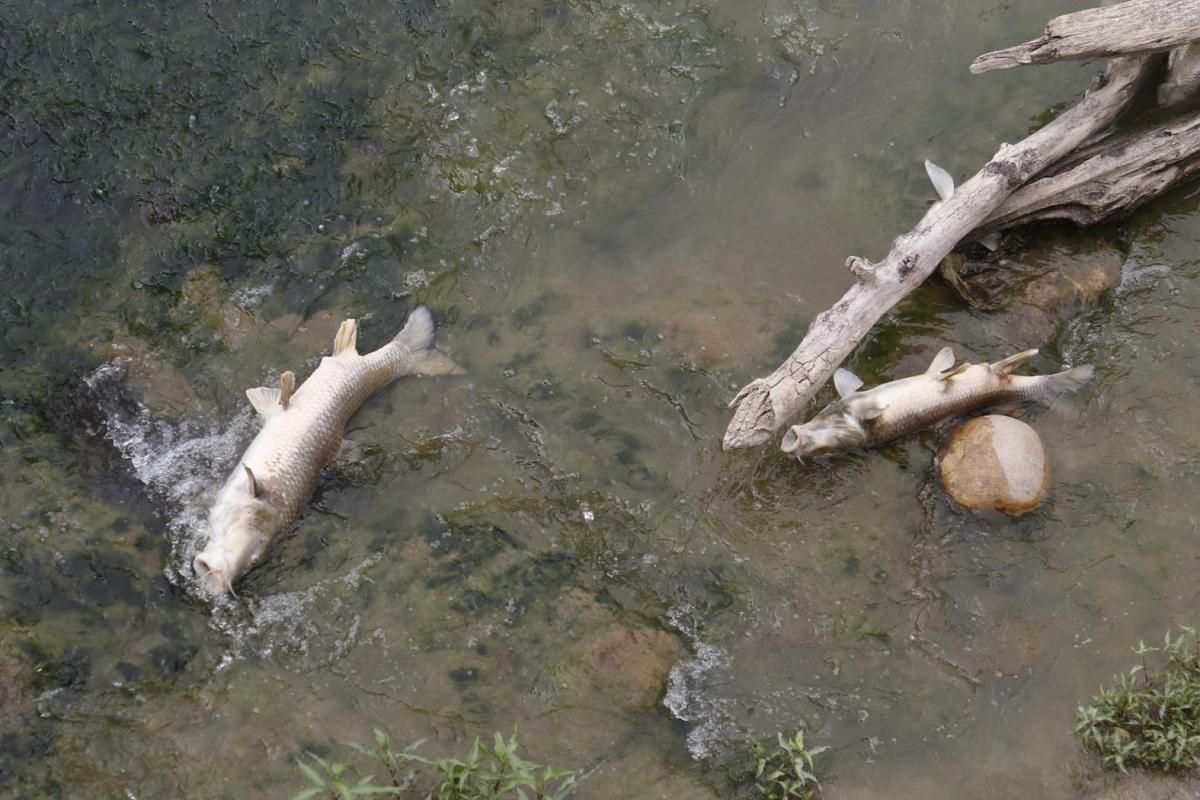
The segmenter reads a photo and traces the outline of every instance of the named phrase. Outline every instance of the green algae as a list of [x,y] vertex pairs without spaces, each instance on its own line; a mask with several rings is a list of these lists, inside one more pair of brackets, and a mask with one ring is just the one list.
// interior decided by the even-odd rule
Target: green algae
[[[290,757],[380,727],[448,752],[517,723],[550,763],[599,765],[580,796],[711,796],[721,784],[706,771],[743,727],[765,738],[802,727],[835,746],[834,771],[850,784],[936,798],[1006,782],[1012,793],[1058,787],[1078,676],[1107,675],[1133,629],[1189,608],[1194,581],[1177,557],[1196,488],[1185,396],[1198,372],[1188,308],[1194,303],[1194,198],[1166,198],[1122,228],[1133,267],[1168,264],[1173,283],[1136,282],[1064,332],[1056,351],[1099,364],[1099,395],[1044,432],[1062,458],[1051,506],[1017,532],[945,511],[928,485],[934,433],[840,463],[797,466],[772,453],[723,454],[718,441],[733,391],[789,353],[810,320],[844,290],[846,255],[877,256],[933,199],[918,166],[928,155],[959,174],[1083,86],[1082,72],[981,81],[945,68],[1043,21],[1047,9],[935,4],[579,2],[461,3],[127,6],[0,4],[0,270],[7,282],[0,308],[0,664],[19,691],[0,708],[0,787],[29,795],[276,796],[295,779]],[[242,585],[239,604],[213,609],[188,595],[177,498],[162,481],[189,478],[185,469],[147,478],[111,440],[114,421],[174,420],[177,440],[146,438],[151,449],[227,430],[249,433],[242,391],[290,367],[305,375],[329,342],[295,330],[357,315],[366,345],[387,339],[417,301],[438,311],[442,345],[469,369],[465,378],[404,381],[373,400],[353,424],[358,457],[325,473],[300,523]],[[864,377],[896,377],[947,340],[983,350],[978,320],[932,285],[899,306],[852,358]],[[680,671],[632,694],[594,669],[615,628],[678,639]],[[127,377],[125,391],[97,396],[84,388],[116,343],[172,369],[188,400],[176,406]],[[189,467],[211,483],[234,461]]]

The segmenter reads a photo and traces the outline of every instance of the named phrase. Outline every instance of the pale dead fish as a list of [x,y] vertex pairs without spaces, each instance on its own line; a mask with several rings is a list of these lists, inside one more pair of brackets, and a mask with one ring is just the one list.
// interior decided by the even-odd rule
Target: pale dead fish
[[202,589],[213,596],[231,592],[234,581],[261,561],[272,539],[297,517],[319,474],[339,449],[346,424],[370,396],[393,380],[408,375],[460,374],[461,369],[434,348],[434,321],[427,307],[416,307],[398,335],[386,345],[364,356],[356,351],[357,325],[354,319],[343,321],[335,337],[333,355],[322,359],[316,371],[298,388],[292,371],[282,373],[279,388],[258,387],[246,391],[251,403],[264,419],[263,426],[220,491],[209,513],[210,539],[205,549],[196,556],[192,564]]
[[922,429],[942,420],[995,404],[1030,400],[1046,402],[1078,390],[1091,379],[1094,367],[1087,365],[1046,376],[1020,376],[1011,374],[1014,369],[1037,354],[1038,350],[1027,350],[992,364],[961,364],[956,367],[953,351],[948,346],[939,352],[925,373],[887,383],[865,391],[859,391],[862,381],[847,370],[837,369],[833,379],[840,397],[806,423],[793,426],[784,436],[780,449],[797,458],[834,454],[879,445]]
[[1200,91],[1200,42],[1194,42],[1171,51],[1168,58],[1167,73],[1163,83],[1158,87],[1157,98],[1159,106],[1171,106],[1185,101],[1196,96]]

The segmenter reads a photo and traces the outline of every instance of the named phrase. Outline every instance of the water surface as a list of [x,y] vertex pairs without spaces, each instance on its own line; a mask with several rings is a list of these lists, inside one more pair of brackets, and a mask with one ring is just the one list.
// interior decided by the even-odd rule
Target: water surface
[[[846,255],[879,256],[933,201],[920,162],[931,157],[959,178],[1076,98],[1098,66],[1069,64],[972,78],[964,68],[978,52],[1027,38],[1074,4],[799,2],[462,2],[0,5],[0,270],[7,287],[0,309],[0,787],[25,797],[282,797],[303,784],[293,760],[306,749],[342,758],[376,726],[442,754],[464,750],[474,736],[515,729],[534,759],[592,771],[580,797],[730,797],[723,769],[744,737],[807,728],[810,741],[832,747],[822,765],[830,797],[1069,797],[1087,764],[1071,734],[1075,707],[1130,661],[1129,647],[1189,618],[1198,596],[1189,542],[1200,505],[1189,397],[1199,373],[1196,192],[1184,188],[1119,225],[1082,233],[1039,229],[1015,246],[1029,260],[1118,258],[1120,284],[1049,340],[1035,367],[1095,362],[1097,383],[1070,409],[1028,413],[1052,454],[1050,500],[1021,522],[980,519],[954,508],[932,478],[940,430],[825,464],[790,464],[774,447],[724,454],[719,444],[735,389],[772,369],[847,286]],[[380,393],[352,423],[355,457],[325,472],[301,521],[228,603],[212,606],[194,595],[187,566],[203,536],[204,502],[256,429],[241,390],[312,369],[342,317],[358,317],[364,348],[386,341],[417,302],[437,311],[443,347],[468,370],[462,378],[407,380]],[[870,384],[919,370],[947,342],[972,361],[1008,355],[1002,321],[967,309],[933,283],[886,317],[849,362]]]

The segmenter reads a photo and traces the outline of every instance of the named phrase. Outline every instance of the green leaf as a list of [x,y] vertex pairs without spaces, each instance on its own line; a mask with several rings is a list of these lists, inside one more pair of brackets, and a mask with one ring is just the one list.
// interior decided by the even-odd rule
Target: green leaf
[[297,763],[301,770],[311,783],[324,789],[326,785],[325,779],[310,765],[299,759]]

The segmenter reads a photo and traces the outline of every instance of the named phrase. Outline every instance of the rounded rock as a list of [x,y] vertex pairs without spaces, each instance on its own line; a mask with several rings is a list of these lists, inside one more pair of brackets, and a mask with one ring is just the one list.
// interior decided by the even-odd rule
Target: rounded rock
[[955,431],[939,457],[941,478],[946,491],[960,504],[973,510],[997,510],[1017,517],[1033,510],[1044,500],[1049,476],[1045,448],[1037,432],[1024,422],[1003,415],[989,415],[969,420]]

